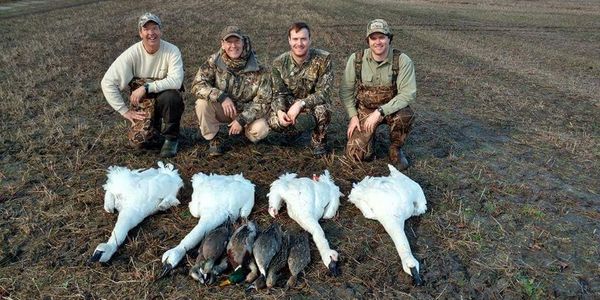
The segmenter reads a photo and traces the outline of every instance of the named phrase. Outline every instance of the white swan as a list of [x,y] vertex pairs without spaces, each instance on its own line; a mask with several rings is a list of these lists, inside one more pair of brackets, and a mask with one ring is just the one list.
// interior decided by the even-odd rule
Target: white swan
[[355,204],[366,218],[379,221],[384,227],[387,233],[391,236],[402,262],[403,271],[412,276],[417,285],[421,285],[422,281],[419,272],[419,263],[413,256],[407,239],[404,230],[404,224],[405,220],[412,216],[416,216],[422,214],[426,211],[426,198],[420,185],[403,174],[391,165],[387,165],[391,174],[387,177],[367,177],[357,184],[353,184],[353,188],[348,198],[351,203]]
[[340,203],[339,199],[342,195],[339,189],[331,178],[329,173],[326,169],[321,176],[313,176],[313,179],[307,178],[298,178],[295,173],[281,175],[277,180],[272,183],[269,194],[269,213],[272,217],[276,217],[283,201],[287,202],[286,203],[288,215],[299,224],[302,228],[310,233],[321,256],[323,262],[334,276],[338,276],[340,272],[337,265],[339,259],[339,255],[337,251],[331,249],[323,231],[318,222],[320,218],[329,219],[334,217],[336,213]]
[[179,189],[183,186],[183,182],[176,169],[170,163],[165,166],[162,162],[158,162],[159,169],[150,168],[144,171],[138,170],[131,170],[124,167],[114,166],[108,167],[107,182],[103,187],[106,192],[104,199],[104,209],[110,213],[119,212],[116,224],[107,243],[102,243],[97,246],[89,262],[107,262],[124,241],[129,230],[136,226],[147,217],[161,210],[165,210],[180,203],[176,197]]
[[176,247],[165,252],[162,257],[163,266],[163,270],[159,277],[166,275],[171,269],[177,265],[188,251],[196,246],[204,237],[206,233],[214,229],[228,220],[235,221],[240,217],[247,218],[251,211],[254,205],[254,196],[255,186],[241,174],[231,176],[197,173],[192,178],[192,184],[193,188],[192,199],[189,205],[189,209],[192,215],[200,219],[197,225],[185,237]]

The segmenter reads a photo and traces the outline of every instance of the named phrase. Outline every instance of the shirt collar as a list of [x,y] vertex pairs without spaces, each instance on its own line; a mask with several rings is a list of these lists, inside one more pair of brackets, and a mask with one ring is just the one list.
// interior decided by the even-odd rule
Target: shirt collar
[[[381,64],[390,63],[393,59],[393,50],[391,47],[388,49],[388,53],[386,57],[381,63]],[[374,63],[379,63],[375,61],[372,56],[372,51],[371,49],[367,49],[366,54],[367,55],[365,55],[368,61]]]

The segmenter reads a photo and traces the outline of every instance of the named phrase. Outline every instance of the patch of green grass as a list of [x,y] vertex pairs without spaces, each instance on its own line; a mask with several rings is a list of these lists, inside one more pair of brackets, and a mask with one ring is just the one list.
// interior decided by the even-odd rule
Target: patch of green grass
[[524,274],[521,274],[517,276],[517,280],[521,287],[523,293],[528,296],[529,299],[541,299],[543,294],[544,294],[543,288],[542,288],[540,283],[535,281],[535,279],[531,278]]
[[491,201],[488,201],[483,204],[483,208],[486,213],[494,215],[495,214],[496,214],[498,207],[496,203]]
[[545,213],[540,209],[532,205],[528,204],[525,204],[521,210],[521,213],[525,215],[533,218],[537,220],[541,220],[545,218]]

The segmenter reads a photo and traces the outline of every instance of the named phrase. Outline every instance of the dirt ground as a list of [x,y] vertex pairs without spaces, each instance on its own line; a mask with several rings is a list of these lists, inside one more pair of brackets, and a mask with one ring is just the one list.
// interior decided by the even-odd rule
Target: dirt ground
[[[0,1],[0,130],[0,299],[85,299],[192,298],[227,299],[247,297],[260,299],[283,298],[408,298],[429,299],[600,298],[600,97],[600,4],[596,1],[341,1],[277,1],[259,0],[238,5],[233,1],[18,1]],[[387,175],[386,128],[378,131],[377,159],[369,163],[353,163],[342,157],[347,120],[336,92],[347,56],[364,46],[366,23],[373,18],[386,18],[395,34],[392,44],[413,59],[417,72],[418,96],[413,107],[419,116],[405,149],[414,165],[405,173],[423,186],[428,202],[428,212],[407,222],[406,231],[426,284],[418,288],[404,272],[394,246],[380,223],[366,220],[344,196],[336,218],[321,222],[332,247],[341,253],[342,276],[329,277],[311,242],[312,261],[296,289],[245,292],[243,285],[224,288],[200,286],[187,275],[195,256],[193,250],[171,276],[154,281],[162,266],[160,255],[178,243],[197,223],[186,208],[192,192],[190,178],[196,172],[241,173],[257,185],[255,207],[250,217],[264,227],[270,223],[266,197],[270,183],[287,170],[306,176],[329,169],[346,196],[354,183],[369,175]],[[130,235],[107,265],[85,265],[97,244],[106,241],[118,216],[103,212],[103,188],[107,168],[112,165],[145,168],[157,165],[158,152],[134,152],[126,146],[127,122],[111,109],[101,94],[100,80],[114,58],[137,40],[136,18],[147,10],[159,14],[164,23],[163,38],[179,46],[183,54],[187,89],[200,64],[218,48],[217,33],[227,24],[238,24],[250,35],[261,61],[268,66],[278,54],[287,50],[286,28],[293,20],[306,20],[313,28],[313,46],[333,53],[335,74],[334,117],[329,130],[332,153],[321,160],[311,157],[307,138],[292,147],[284,144],[281,135],[273,134],[256,146],[236,137],[230,140],[227,154],[217,160],[206,157],[207,142],[198,135],[193,96],[187,93],[181,153],[168,161],[176,165],[186,182],[179,195],[182,205],[144,220]],[[284,212],[281,221],[288,229],[299,229]]]

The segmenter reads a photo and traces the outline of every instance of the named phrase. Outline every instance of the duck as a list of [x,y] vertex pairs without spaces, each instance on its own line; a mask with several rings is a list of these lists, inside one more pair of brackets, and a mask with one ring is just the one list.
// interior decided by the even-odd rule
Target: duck
[[310,250],[308,236],[304,233],[292,234],[290,237],[290,247],[287,262],[290,274],[290,276],[286,284],[286,288],[291,288],[296,286],[298,276],[310,262],[311,259],[310,254]]
[[323,174],[319,176],[314,175],[312,178],[297,178],[297,174],[293,173],[287,173],[282,175],[271,184],[269,193],[267,194],[269,205],[268,212],[274,218],[278,217],[278,212],[282,205],[282,201],[286,203],[288,216],[295,221],[305,230],[311,234],[314,242],[320,254],[322,261],[329,271],[332,276],[340,276],[340,271],[338,266],[339,256],[338,252],[330,248],[329,243],[322,228],[319,224],[319,219],[331,219],[336,215],[342,193],[331,177],[329,171],[325,170]]
[[109,166],[107,174],[107,182],[102,186],[105,191],[104,200],[104,210],[109,213],[114,213],[118,210],[118,218],[110,237],[106,243],[101,243],[97,246],[89,260],[90,263],[99,262],[104,263],[108,262],[126,238],[128,231],[135,227],[149,216],[159,211],[163,211],[180,204],[177,198],[178,191],[183,187],[183,182],[177,170],[172,164],[165,164],[159,160],[158,168],[140,169],[132,170],[126,167],[118,166]]
[[235,230],[227,246],[227,258],[229,265],[234,271],[228,278],[228,284],[235,284],[243,281],[250,282],[254,281],[258,275],[258,270],[253,258],[253,247],[257,235],[258,227],[254,221],[250,221],[243,224]]
[[388,164],[390,175],[386,177],[372,177],[368,176],[358,183],[354,183],[350,194],[348,198],[362,213],[365,218],[379,221],[383,226],[392,239],[402,262],[402,267],[404,272],[412,276],[415,284],[419,286],[423,284],[419,271],[419,262],[414,258],[404,230],[404,224],[405,220],[413,216],[417,216],[427,212],[426,199],[423,191],[420,185],[399,171],[393,166]]
[[226,270],[228,266],[225,252],[231,233],[232,222],[228,221],[210,232],[206,236],[203,240],[198,250],[198,256],[195,265],[190,270],[190,276],[201,283],[206,284],[212,284],[221,273]]
[[272,259],[267,269],[266,274],[266,287],[269,289],[273,288],[276,284],[281,275],[281,273],[287,266],[288,255],[290,239],[289,233],[287,231],[283,233],[279,250]]
[[254,288],[261,289],[266,287],[266,281],[267,271],[273,259],[280,249],[282,244],[282,238],[283,236],[281,227],[278,223],[274,222],[267,229],[259,234],[254,243],[253,249],[254,259],[259,272],[259,277],[253,282]]
[[158,278],[165,276],[180,262],[187,252],[196,246],[204,237],[206,233],[214,229],[228,220],[236,221],[240,218],[247,219],[254,205],[254,200],[255,186],[241,174],[231,175],[205,174],[201,172],[196,174],[192,178],[192,183],[193,191],[189,207],[190,212],[195,218],[200,218],[197,225],[184,238],[177,246],[166,251],[162,256],[163,268],[161,273]]

